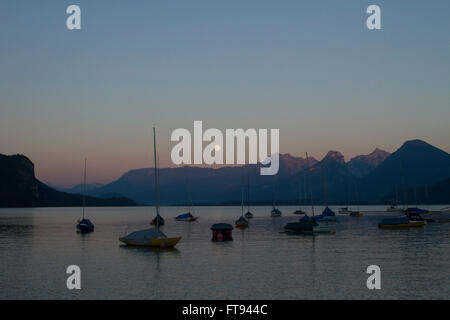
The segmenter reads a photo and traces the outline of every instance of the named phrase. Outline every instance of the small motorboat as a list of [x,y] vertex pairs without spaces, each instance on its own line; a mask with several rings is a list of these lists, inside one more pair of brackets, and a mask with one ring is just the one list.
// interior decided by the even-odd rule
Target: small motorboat
[[245,213],[244,217],[247,219],[252,219],[253,218],[253,214],[249,211],[246,213]]
[[300,209],[295,211],[292,213],[295,215],[303,215],[306,213],[302,210]]
[[157,215],[150,223],[150,225],[154,225],[163,226],[165,222],[163,218],[158,214]]
[[385,210],[388,212],[402,212],[403,210],[403,209],[396,206],[396,205],[392,205]]
[[318,224],[315,220],[314,218],[311,218],[307,215],[306,215],[297,222],[287,223],[284,228],[287,232],[293,233],[306,234],[312,234],[314,231],[314,227],[318,226]]
[[238,228],[243,229],[248,227],[248,222],[242,215],[240,218],[235,221],[235,225],[237,229]]
[[329,233],[333,234],[336,233],[336,229],[334,225],[326,222],[324,223],[318,223],[315,219],[315,217],[310,217],[306,215],[297,222],[285,224],[287,225],[283,228],[287,231],[285,232],[300,234],[310,234],[325,233]]
[[426,223],[426,221],[418,214],[411,212],[405,211],[405,216],[403,217],[390,218],[386,218],[381,221],[378,226],[380,228],[402,228],[423,227]]
[[[434,213],[428,210],[421,209],[416,207],[410,207],[405,210],[406,213],[417,215],[425,215],[429,216],[434,214]],[[436,220],[432,218],[425,218],[423,219],[427,222],[436,222]]]
[[342,215],[346,214],[347,215],[352,213],[352,211],[347,208],[349,207],[345,207],[341,208],[338,212],[340,214],[344,214]]
[[232,235],[232,231],[233,229],[232,225],[224,223],[216,223],[218,224],[214,224],[211,226],[212,234],[212,241],[215,242],[233,241]]
[[440,208],[440,213],[450,213],[450,207],[446,207],[441,209]]
[[190,212],[188,213],[182,214],[176,217],[175,220],[179,221],[190,222],[196,221],[198,218],[199,217],[194,217]]
[[77,223],[77,231],[84,233],[91,232],[95,231],[94,230],[94,225],[89,219],[85,219],[85,218],[81,220],[78,220]]
[[327,206],[324,210],[321,215],[315,216],[314,219],[319,222],[322,221],[332,222],[336,222],[337,221],[337,217],[333,211]]
[[282,214],[280,210],[274,207],[273,207],[271,211],[271,217],[281,217]]
[[168,238],[165,234],[157,228],[152,228],[133,232],[128,235],[124,237],[119,238],[119,240],[127,245],[132,246],[143,246],[163,248],[172,248],[180,241],[181,237]]
[[351,212],[350,212],[349,216],[352,217],[361,217],[364,215],[359,211],[353,211]]

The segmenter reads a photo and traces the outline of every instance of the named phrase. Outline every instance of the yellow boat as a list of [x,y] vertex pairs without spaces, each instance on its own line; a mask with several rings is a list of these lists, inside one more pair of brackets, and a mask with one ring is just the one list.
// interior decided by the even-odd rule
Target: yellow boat
[[147,240],[131,239],[127,239],[127,237],[122,237],[118,239],[124,243],[130,246],[142,246],[151,247],[166,248],[170,248],[175,247],[175,246],[181,239],[181,237],[167,238],[154,238]]
[[181,237],[175,237],[169,238],[159,229],[160,225],[164,224],[164,219],[160,216],[159,212],[159,191],[158,176],[159,176],[157,164],[156,141],[156,133],[155,128],[153,128],[154,138],[154,151],[155,175],[155,181],[156,217],[154,220],[156,227],[137,231],[131,233],[123,237],[120,237],[119,240],[127,245],[134,246],[156,247],[159,248],[172,248],[180,241]]
[[400,217],[398,218],[387,218],[380,222],[379,227],[380,228],[386,229],[399,228],[407,228],[422,227],[426,224],[424,220],[411,220],[407,218],[409,217]]
[[393,228],[407,228],[418,227],[422,227],[426,224],[422,221],[410,221],[412,222],[401,224],[379,224],[379,227],[384,229]]

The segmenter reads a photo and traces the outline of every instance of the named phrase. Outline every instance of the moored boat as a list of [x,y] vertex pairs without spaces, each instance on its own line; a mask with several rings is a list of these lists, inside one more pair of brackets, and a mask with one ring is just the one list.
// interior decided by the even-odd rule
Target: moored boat
[[252,219],[253,218],[253,214],[249,211],[246,213],[245,213],[244,217],[247,219]]
[[82,205],[83,206],[82,213],[82,219],[77,221],[77,232],[86,233],[93,232],[94,230],[94,225],[90,220],[85,218],[85,214],[86,200],[85,201],[86,195],[86,174],[87,160],[85,157],[84,170],[83,190]]
[[359,211],[353,211],[348,215],[351,217],[361,217],[364,215]]
[[316,221],[320,221],[335,222],[337,221],[337,217],[333,211],[327,206],[322,213],[323,214],[314,217]]
[[194,217],[189,211],[188,213],[182,214],[174,218],[178,221],[191,222],[195,221],[199,218],[198,217]]
[[378,226],[380,228],[406,228],[423,227],[426,223],[426,222],[419,214],[411,213],[410,213],[406,211],[404,216],[393,218],[386,218],[381,221]]
[[94,224],[88,219],[83,218],[82,220],[78,220],[77,227],[77,229],[78,231],[83,233],[92,232],[94,231]]
[[151,228],[137,231],[131,233],[126,236],[119,238],[120,241],[130,246],[143,246],[165,248],[172,248],[180,241],[181,237],[177,237],[169,238],[161,231],[157,228]]
[[340,214],[350,214],[353,212],[347,208],[349,207],[344,207],[342,208],[337,212]]
[[150,222],[150,226],[151,225],[163,226],[165,224],[165,220],[159,215],[159,212],[156,217]]
[[240,228],[243,229],[248,227],[248,221],[242,216],[238,218],[235,222],[235,224],[236,228]]
[[168,237],[158,228],[162,225],[161,222],[164,223],[164,219],[159,214],[160,210],[159,205],[159,194],[158,171],[157,165],[156,146],[156,133],[155,128],[153,128],[154,140],[154,151],[155,173],[155,200],[156,217],[152,221],[156,227],[137,231],[131,233],[123,237],[120,237],[119,240],[127,245],[132,246],[140,246],[166,248],[172,248],[180,241],[181,237]]
[[232,235],[232,231],[233,229],[232,225],[225,223],[216,223],[211,226],[212,234],[212,241],[215,242],[233,241]]
[[271,211],[271,217],[281,217],[282,214],[280,210],[274,207],[273,207]]
[[297,222],[294,222],[286,224],[284,228],[287,232],[293,233],[308,234],[312,234],[314,231],[314,227],[318,227],[318,223],[312,218],[311,218],[307,215],[306,215]]
[[392,205],[385,210],[388,212],[402,212],[403,210],[403,209],[396,206],[396,205]]

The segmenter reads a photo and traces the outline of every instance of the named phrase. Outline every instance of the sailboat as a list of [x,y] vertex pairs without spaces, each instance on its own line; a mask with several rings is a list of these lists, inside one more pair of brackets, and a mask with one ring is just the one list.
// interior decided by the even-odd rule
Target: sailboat
[[[158,197],[157,201],[159,201],[159,191],[157,191],[157,185],[159,181],[159,169],[158,171],[159,165],[159,158],[158,156],[158,161],[155,160],[155,174],[154,172],[155,178],[155,197]],[[160,216],[159,212],[159,208],[158,207],[157,214],[154,219],[150,222],[150,225],[161,226],[162,226],[165,224],[165,220]]]
[[[128,245],[137,246],[144,246],[164,248],[169,248],[173,247],[180,241],[181,237],[177,237],[169,238],[159,229],[160,225],[157,218],[155,226],[157,227],[136,231],[131,233],[123,237],[119,238],[120,241]],[[154,126],[153,130],[154,140],[154,152],[155,174],[155,206],[157,215],[156,218],[160,217],[159,213],[160,209],[159,204],[159,192],[158,175],[158,171],[156,151],[156,130]]]
[[359,206],[359,199],[357,183],[355,180],[355,191],[357,206],[357,210],[350,213],[350,217],[362,217],[363,215],[361,211],[360,213]]
[[381,221],[378,225],[379,228],[388,229],[398,228],[402,228],[423,227],[427,222],[421,217],[419,213],[412,211],[408,210],[408,198],[406,192],[406,188],[403,167],[400,162],[400,174],[402,183],[403,191],[403,195],[405,207],[405,210],[403,210],[404,216],[393,218],[386,218]]
[[[300,205],[300,208],[297,210],[293,212],[293,214],[298,215],[304,215],[305,213],[302,209]],[[301,204],[302,199],[301,195],[301,191],[300,184],[299,182],[299,204]]]
[[279,209],[275,207],[275,201],[273,198],[273,202],[271,212],[271,217],[281,217],[282,213]]
[[391,206],[386,209],[387,212],[402,212],[403,210],[403,209],[398,207],[398,188],[396,184],[395,189],[395,201]]
[[[297,222],[292,223],[288,223],[284,228],[287,232],[304,234],[325,233],[336,233],[336,230],[334,226],[327,223],[323,224],[319,224],[315,218],[314,213],[314,206],[312,192],[311,183],[308,183],[310,192],[311,207],[312,217],[310,217],[306,214]],[[309,160],[307,152],[306,154],[307,169],[309,173]]]
[[319,221],[326,222],[336,222],[338,218],[337,217],[334,211],[329,208],[327,204],[327,186],[325,176],[326,175],[322,174],[323,185],[324,191],[324,205],[326,206],[321,215],[315,216],[315,220],[319,222]]
[[244,217],[243,208],[244,204],[243,200],[244,196],[243,189],[241,186],[241,216],[235,221],[235,225],[238,229],[239,228],[243,229],[248,227],[248,222]]
[[253,218],[253,214],[250,211],[250,178],[248,174],[247,189],[247,211],[244,216],[247,219],[251,219]]
[[191,213],[192,202],[192,198],[188,188],[188,184],[186,184],[187,194],[188,192],[189,198],[189,203],[188,212],[177,216],[176,218],[175,216],[175,220],[180,221],[189,222],[193,222],[197,220],[198,218],[199,217],[194,217]]
[[84,233],[93,232],[94,230],[94,225],[90,220],[85,218],[85,212],[86,202],[85,198],[86,194],[86,168],[87,160],[85,157],[84,172],[83,193],[83,204],[82,215],[82,219],[77,221],[77,231]]

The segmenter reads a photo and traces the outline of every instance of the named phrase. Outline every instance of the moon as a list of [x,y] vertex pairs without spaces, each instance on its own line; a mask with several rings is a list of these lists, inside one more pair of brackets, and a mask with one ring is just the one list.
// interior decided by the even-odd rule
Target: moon
[[220,151],[221,149],[220,145],[215,145],[215,151]]

